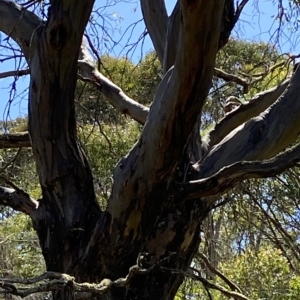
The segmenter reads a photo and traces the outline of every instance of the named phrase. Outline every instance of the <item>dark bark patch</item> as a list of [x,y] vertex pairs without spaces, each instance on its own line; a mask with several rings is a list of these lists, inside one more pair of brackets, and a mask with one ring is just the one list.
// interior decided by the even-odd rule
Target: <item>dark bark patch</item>
[[33,80],[32,79],[31,86],[32,90],[36,93],[37,93],[37,86],[35,81]]
[[62,48],[65,44],[66,43],[67,33],[62,21],[56,21],[51,27],[50,29],[49,44],[54,48],[58,50]]

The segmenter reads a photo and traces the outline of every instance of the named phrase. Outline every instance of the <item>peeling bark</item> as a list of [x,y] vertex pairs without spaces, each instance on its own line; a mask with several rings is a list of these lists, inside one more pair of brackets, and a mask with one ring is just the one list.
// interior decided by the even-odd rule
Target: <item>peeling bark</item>
[[232,188],[234,184],[246,179],[257,178],[262,178],[273,177],[283,172],[287,169],[294,166],[300,161],[300,144],[276,156],[272,159],[261,162],[262,161],[256,161],[246,162],[248,161],[237,162],[223,168],[214,175],[199,180],[191,181],[188,183],[179,184],[179,192],[183,194],[183,198],[189,199],[193,199],[196,197],[205,197],[219,195]]

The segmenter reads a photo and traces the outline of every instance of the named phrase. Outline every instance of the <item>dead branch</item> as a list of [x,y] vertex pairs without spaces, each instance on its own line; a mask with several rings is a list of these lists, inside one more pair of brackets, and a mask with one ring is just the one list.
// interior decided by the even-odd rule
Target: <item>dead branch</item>
[[14,70],[0,73],[0,79],[8,77],[13,77],[11,76],[17,77],[26,75],[30,74],[30,70],[28,69],[25,69],[21,70]]
[[[120,278],[114,281],[107,279],[103,279],[99,284],[81,283],[77,283],[74,277],[64,274],[53,272],[47,272],[37,277],[30,279],[16,279],[0,278],[0,293],[8,293],[23,297],[37,293],[53,291],[68,287],[73,289],[75,293],[80,294],[84,293],[84,294],[88,293],[92,295],[103,295],[109,292],[112,287],[123,287],[127,286],[135,275],[140,274],[147,274],[155,267],[153,266],[148,269],[144,269],[136,265],[131,267],[128,274],[125,278]],[[159,266],[156,266],[164,272],[169,272],[175,274],[181,274],[185,276],[199,281],[207,287],[218,290],[219,291],[228,297],[232,297],[239,300],[250,300],[240,293],[228,290],[221,286],[210,282],[200,276],[195,274],[195,272],[188,272],[180,270],[171,269]],[[35,285],[31,287],[27,287],[30,285]]]
[[[53,291],[63,289],[67,287],[72,288],[75,293],[88,293],[96,295],[102,295],[108,293],[112,287],[123,287],[127,286],[135,275],[140,274],[145,274],[149,273],[152,268],[146,269],[141,268],[135,265],[130,268],[128,275],[124,278],[120,278],[112,282],[110,279],[103,279],[99,284],[83,283],[77,283],[74,277],[70,276],[70,275],[53,272],[47,272],[37,277],[29,279],[18,279],[0,278],[0,293],[8,293],[19,296],[24,297],[33,294],[37,293]],[[31,287],[27,287],[31,285],[35,285]]]
[[15,210],[23,212],[30,216],[33,216],[36,212],[39,206],[39,202],[31,198],[27,193],[20,189],[19,188],[13,189],[0,186],[0,205],[2,205],[10,207],[14,209]]
[[224,80],[228,82],[234,82],[242,86],[244,91],[244,94],[248,93],[249,85],[249,81],[242,78],[232,74],[230,74],[220,69],[216,68],[214,68],[214,74],[215,76]]
[[221,120],[209,134],[208,140],[210,147],[214,146],[218,143],[228,134],[237,127],[253,117],[257,116],[275,102],[278,98],[284,91],[290,82],[290,78],[279,85],[273,88],[263,92],[256,94],[248,103],[242,104],[239,107],[228,114]]
[[83,43],[80,54],[78,62],[79,72],[79,78],[84,81],[92,83],[106,98],[109,102],[112,105],[120,111],[125,114],[127,114],[140,123],[144,125],[149,112],[149,108],[145,107],[129,97],[116,85],[98,71],[94,62],[92,58],[89,54],[84,43]]
[[235,13],[235,24],[239,19],[240,15],[242,12],[242,11],[247,3],[250,1],[248,0],[242,0],[238,5],[236,10]]
[[222,286],[214,283],[212,283],[206,279],[198,275],[193,272],[194,270],[189,272],[185,271],[160,267],[161,270],[169,272],[175,274],[180,274],[197,281],[201,282],[206,288],[210,289],[214,289],[219,291],[226,296],[237,300],[250,300],[249,298],[238,292],[230,291],[226,289]]

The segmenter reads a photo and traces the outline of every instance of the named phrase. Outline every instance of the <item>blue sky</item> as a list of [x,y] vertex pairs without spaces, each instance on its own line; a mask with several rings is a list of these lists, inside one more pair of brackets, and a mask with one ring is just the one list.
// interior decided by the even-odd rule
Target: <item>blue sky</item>
[[[250,0],[245,9],[235,30],[234,35],[244,39],[269,42],[276,30],[278,23],[273,19],[277,14],[278,9],[277,5],[277,1],[269,0],[260,0],[258,1]],[[121,36],[125,33],[125,38],[120,41],[119,45],[115,46],[111,49],[114,56],[124,56],[128,49],[124,47],[128,40],[129,36],[131,36],[130,42],[135,42],[144,30],[144,25],[142,22],[138,23],[133,32],[125,30],[131,24],[142,18],[138,1],[131,0],[126,2],[122,1],[106,10],[106,16],[110,19],[114,29],[110,33],[115,41],[119,40]],[[22,91],[27,88],[29,79],[24,77],[17,80],[17,95],[21,95],[12,103],[10,110],[10,117],[13,119],[21,115],[23,116],[27,114],[27,93]],[[0,120],[4,119],[7,112],[5,109],[9,96],[10,87],[12,83],[12,78],[0,79]],[[280,51],[296,53],[300,51],[297,39],[291,39],[291,35],[287,26],[280,41],[282,47]],[[130,51],[129,56],[135,63],[140,59],[142,55],[146,53],[152,49],[152,45],[150,39],[146,38],[141,48],[141,44],[135,52]],[[11,70],[15,68],[13,62],[4,62],[0,64],[0,72]],[[165,0],[168,11],[171,12],[176,0]],[[103,0],[97,0],[96,6],[103,5]],[[283,4],[287,6],[288,0],[283,0]],[[103,52],[108,52],[107,48],[103,46]],[[112,2],[119,2],[117,1],[109,1]],[[255,6],[253,3],[257,3]]]

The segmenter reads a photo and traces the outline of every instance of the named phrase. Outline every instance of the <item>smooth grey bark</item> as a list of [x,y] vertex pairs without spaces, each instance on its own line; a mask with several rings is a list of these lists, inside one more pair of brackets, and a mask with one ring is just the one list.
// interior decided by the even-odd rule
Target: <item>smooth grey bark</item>
[[269,160],[261,161],[239,161],[222,168],[214,174],[198,180],[191,181],[187,183],[178,184],[178,192],[182,194],[183,198],[187,199],[197,197],[206,197],[220,195],[232,187],[236,183],[241,182],[241,180],[253,178],[260,178],[273,177],[291,167],[300,161],[300,145],[298,145],[293,147]]
[[6,0],[1,0],[0,5],[0,15],[1,31],[3,32],[16,41],[19,45],[27,61],[36,49],[31,47],[31,42],[32,34],[36,28],[43,24],[42,20],[41,20],[33,13],[27,10],[23,10],[21,6],[17,4],[12,1]]
[[144,20],[149,34],[153,43],[156,52],[161,63],[163,63],[164,58],[165,46],[167,27],[168,17],[166,8],[164,0],[140,0]]
[[104,95],[108,102],[121,112],[130,116],[135,120],[144,125],[150,109],[140,104],[125,94],[120,87],[119,87],[112,82],[97,70],[94,62],[88,52],[84,43],[83,44],[79,56],[78,65],[80,73],[79,77],[83,80],[91,83]]
[[[282,95],[277,100],[277,101],[259,115],[242,124],[230,132],[220,143],[215,145],[203,161],[198,163],[195,167],[199,170],[199,178],[208,177],[227,165],[233,164],[237,161],[247,161],[268,159],[274,156],[292,144],[296,140],[300,133],[300,120],[299,116],[300,106],[299,96],[300,80],[300,70],[298,69],[291,79],[289,84]],[[276,89],[280,94],[281,87]]]
[[209,134],[208,137],[209,146],[212,147],[218,143],[228,134],[240,125],[252,118],[258,115],[272,105],[284,91],[288,85],[291,79],[288,79],[276,87],[270,89],[266,91],[259,93],[252,98],[249,102],[245,104],[241,104],[237,109],[231,112],[222,119],[214,128]]

